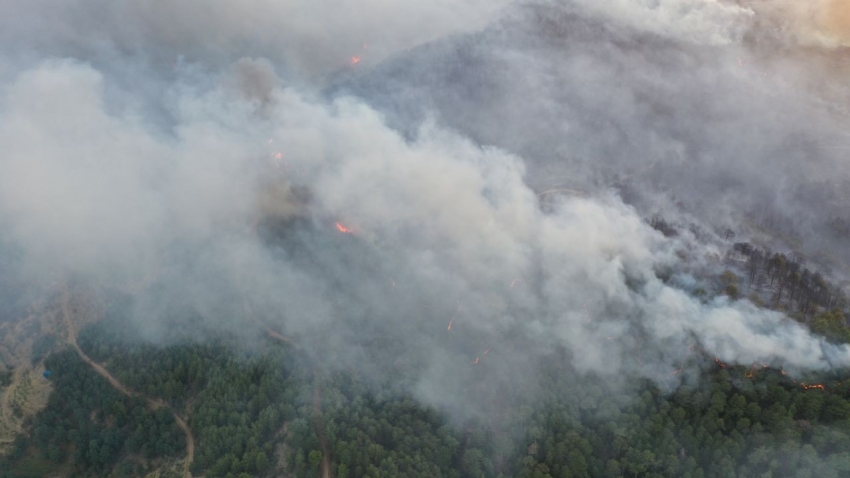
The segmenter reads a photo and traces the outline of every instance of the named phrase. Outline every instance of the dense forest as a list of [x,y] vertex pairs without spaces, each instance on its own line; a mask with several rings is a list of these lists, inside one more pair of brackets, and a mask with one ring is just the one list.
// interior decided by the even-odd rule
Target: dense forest
[[[850,476],[850,372],[830,372],[794,378],[768,366],[731,366],[698,352],[690,359],[702,372],[672,391],[638,378],[613,387],[598,377],[578,373],[567,350],[557,351],[539,365],[541,389],[531,393],[482,399],[481,414],[463,419],[425,405],[405,391],[381,389],[354,370],[327,369],[306,357],[302,350],[265,330],[251,348],[226,337],[176,332],[174,343],[157,345],[138,340],[138,332],[127,325],[120,306],[110,309],[103,320],[82,329],[76,338],[82,352],[100,364],[133,393],[130,397],[118,392],[55,335],[42,336],[33,345],[33,363],[42,362],[54,389],[46,408],[33,417],[0,463],[1,478],[26,478],[47,475],[132,477],[158,470],[165,476],[180,476],[179,465],[187,453],[187,439],[171,413],[183,417],[194,437],[195,448],[190,470],[194,476],[237,478],[271,476],[314,477],[327,467],[333,477],[593,477],[833,477]],[[714,290],[697,294],[721,294],[786,311],[802,323],[836,343],[850,342],[843,293],[821,273],[809,269],[800,257],[763,250],[749,243],[730,243],[725,271],[716,278]],[[666,234],[677,234],[674,227],[658,219],[651,224]],[[11,371],[0,376],[0,384],[9,383]]]
[[[821,375],[801,384],[777,370],[728,366],[707,359],[702,379],[667,394],[648,382],[636,382],[617,393],[594,378],[576,374],[565,351],[542,366],[544,389],[516,403],[504,403],[490,414],[460,423],[402,393],[381,393],[366,385],[354,372],[322,372],[307,364],[293,347],[268,339],[257,350],[243,353],[223,339],[216,343],[183,343],[162,347],[131,342],[117,320],[108,319],[83,330],[78,341],[85,352],[108,367],[121,382],[145,396],[161,398],[187,418],[197,442],[192,473],[212,477],[282,476],[315,477],[326,457],[335,477],[445,476],[450,477],[610,477],[849,476],[850,461],[850,383],[844,375]],[[50,355],[45,362],[55,389],[45,410],[39,413],[3,463],[4,478],[42,476],[45,470],[75,476],[142,476],[165,460],[179,460],[185,452],[186,442],[167,409],[151,410],[142,399],[122,396],[71,351],[66,349]]]
[[70,474],[74,470],[88,476],[101,476],[116,467],[119,476],[137,476],[148,469],[147,461],[159,457],[166,458],[180,453],[185,447],[184,437],[177,428],[171,415],[164,409],[151,411],[142,399],[123,396],[100,377],[70,349],[52,354],[44,363],[51,371],[50,379],[54,386],[47,407],[32,420],[29,436],[19,435],[7,460],[11,463],[3,463],[4,476],[37,477],[56,467]]

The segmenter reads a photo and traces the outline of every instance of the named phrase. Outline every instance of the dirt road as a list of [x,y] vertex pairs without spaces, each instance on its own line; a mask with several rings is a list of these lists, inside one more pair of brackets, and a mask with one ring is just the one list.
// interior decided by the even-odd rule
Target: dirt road
[[79,357],[110,383],[111,386],[126,396],[143,398],[151,409],[165,408],[169,410],[186,437],[187,443],[187,455],[184,464],[183,474],[185,478],[192,478],[190,467],[193,461],[195,444],[193,434],[187,424],[179,414],[162,400],[154,399],[133,391],[126,387],[109,373],[104,367],[87,356],[78,345],[76,338],[76,333],[71,319],[70,306],[70,295],[67,288],[63,291],[62,306],[62,312],[68,332],[68,341],[76,351]]

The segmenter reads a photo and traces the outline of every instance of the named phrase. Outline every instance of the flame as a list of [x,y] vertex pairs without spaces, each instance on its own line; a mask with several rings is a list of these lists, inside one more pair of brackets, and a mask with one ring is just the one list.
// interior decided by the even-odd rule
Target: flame
[[472,363],[471,361],[471,365],[477,365],[479,362],[479,357],[476,357]]
[[392,280],[392,287],[395,288],[396,286],[396,281],[394,280]]
[[268,144],[272,144],[274,140],[271,138],[268,140]]
[[717,365],[721,368],[725,368],[727,365],[721,361],[720,360],[719,358],[715,357],[715,361]]
[[823,390],[824,391],[826,390],[824,385],[820,384],[807,384],[801,383],[801,387],[802,386],[804,390],[817,389]]
[[351,59],[351,65],[355,65],[359,63],[361,60],[362,59],[358,56],[352,56]]
[[344,226],[340,223],[336,222],[335,226],[339,232],[347,234],[353,234],[352,230]]
[[453,324],[458,314],[459,313],[460,313],[462,309],[460,305],[459,305],[454,315],[449,322],[447,330],[450,331],[452,330]]
[[481,355],[485,356],[489,353],[489,349],[488,350],[484,350],[486,351]]
[[[760,364],[753,364],[750,369],[745,375],[748,378],[752,378],[758,370],[760,365],[762,369],[768,369],[769,367],[768,365],[762,362],[758,363]],[[783,375],[785,374],[783,370]]]
[[510,285],[510,288],[512,288],[518,283],[522,281],[518,279],[517,279],[516,279],[512,281]]

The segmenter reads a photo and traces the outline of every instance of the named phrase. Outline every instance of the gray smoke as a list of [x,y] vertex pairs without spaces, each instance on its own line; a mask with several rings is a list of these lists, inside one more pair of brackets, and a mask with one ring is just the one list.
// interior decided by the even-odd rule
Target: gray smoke
[[[16,40],[3,43],[0,110],[0,236],[23,257],[23,274],[47,284],[75,279],[132,293],[136,300],[128,315],[147,340],[165,342],[173,332],[175,310],[189,309],[202,318],[204,328],[254,338],[266,324],[286,334],[328,366],[355,367],[375,380],[399,383],[426,401],[464,414],[455,397],[476,366],[516,386],[534,386],[533,365],[559,350],[567,350],[579,371],[616,381],[642,376],[672,388],[689,374],[675,374],[697,348],[726,362],[746,365],[761,362],[793,371],[830,369],[850,364],[850,348],[831,345],[783,315],[722,297],[704,303],[687,293],[726,247],[712,231],[728,222],[740,229],[763,210],[817,224],[802,188],[821,178],[845,179],[837,149],[813,154],[812,140],[837,139],[846,121],[800,86],[807,76],[800,65],[769,62],[776,70],[766,77],[744,39],[753,31],[751,10],[708,1],[618,2],[620,8],[556,3],[513,6],[484,30],[471,32],[500,10],[480,2],[414,2],[389,10],[377,2],[332,8],[322,1],[300,10],[288,2],[253,6],[219,0],[211,9],[93,1],[77,1],[67,22],[41,2],[12,2],[15,15],[0,15]],[[704,225],[707,233],[666,238],[646,224],[644,215],[660,211]],[[377,52],[373,64],[348,65],[349,45],[365,41]],[[544,187],[575,188],[580,194],[537,196]],[[428,20],[381,28],[403,14]],[[450,36],[407,52],[409,45]],[[187,56],[165,68],[176,51]],[[324,93],[309,85],[333,83]]]
[[[430,45],[335,87],[333,93],[361,95],[386,114],[391,125],[403,130],[429,116],[483,144],[495,145],[524,157],[528,166],[528,183],[538,191],[559,187],[589,191],[616,187],[643,215],[677,216],[683,208],[717,231],[731,226],[743,238],[765,242],[776,249],[796,248],[816,261],[848,263],[845,238],[835,235],[829,222],[847,217],[843,205],[847,201],[848,94],[840,61],[843,50],[798,50],[788,46],[791,38],[776,39],[777,32],[760,24],[773,17],[754,16],[752,11],[724,3],[699,1],[621,2],[631,7],[616,8],[603,1],[588,7],[550,2],[527,6],[487,31],[466,39]],[[683,39],[676,21],[681,17],[702,26],[687,29],[692,35]],[[773,239],[760,234],[765,228],[773,230]],[[694,37],[700,30],[713,33]]]

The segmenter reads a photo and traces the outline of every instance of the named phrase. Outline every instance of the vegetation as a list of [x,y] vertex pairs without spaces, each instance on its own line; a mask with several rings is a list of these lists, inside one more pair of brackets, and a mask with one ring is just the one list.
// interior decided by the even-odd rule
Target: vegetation
[[[44,362],[55,388],[46,409],[38,414],[0,462],[0,478],[44,476],[61,470],[73,476],[142,476],[163,462],[183,459],[186,441],[167,407],[152,410],[142,397],[161,400],[186,419],[197,444],[191,470],[195,475],[232,478],[280,475],[311,478],[327,463],[334,477],[521,477],[525,478],[576,477],[841,477],[850,475],[850,380],[836,373],[811,377],[801,383],[767,366],[735,367],[714,361],[713,357],[691,358],[704,369],[697,382],[688,382],[673,391],[659,389],[654,383],[639,380],[612,385],[576,372],[567,353],[559,350],[540,366],[541,389],[529,394],[491,399],[476,417],[459,422],[402,392],[380,391],[354,372],[325,372],[292,347],[270,339],[247,352],[221,338],[159,346],[141,343],[115,312],[105,320],[84,329],[77,338],[81,349],[140,397],[130,398],[116,391],[70,349],[51,354]],[[737,301],[744,292],[757,305],[789,310],[797,319],[832,342],[850,343],[843,293],[818,272],[809,270],[801,258],[759,249],[748,243],[735,243],[728,257],[730,269],[720,275],[715,286],[694,293],[703,299],[722,293]],[[45,337],[34,347],[33,361],[55,346],[56,337]],[[652,224],[667,235],[677,235],[676,228],[657,217]]]
[[560,377],[563,371],[551,369],[547,395],[558,399],[537,405],[531,417],[517,475],[523,477],[588,476],[699,477],[810,476],[814,477],[845,476],[850,472],[850,399],[850,386],[833,380],[822,385],[798,384],[774,370],[733,368],[720,365],[700,383],[682,387],[671,395],[665,395],[647,384],[629,403],[624,404],[590,386],[577,393]]
[[8,370],[4,371],[0,371],[0,388],[5,387],[11,384],[13,379],[14,371],[12,370]]
[[[74,472],[82,476],[101,476],[115,465],[119,458],[139,456],[143,458],[166,457],[180,453],[185,447],[184,439],[168,410],[150,411],[142,399],[128,397],[119,393],[100,377],[72,351],[67,350],[50,356],[44,364],[53,370],[51,378],[55,388],[46,408],[32,420],[30,437],[19,436],[11,454],[13,464],[3,469],[11,469],[11,476],[27,476],[26,469],[32,468],[34,463],[61,465],[69,462]],[[135,469],[131,467],[128,472],[132,473]]]
[[292,361],[287,350],[278,346],[271,346],[256,355],[239,355],[220,341],[203,344],[184,343],[163,349],[128,339],[128,331],[112,319],[83,330],[78,339],[80,345],[94,360],[108,363],[111,371],[125,385],[148,396],[163,399],[177,410],[184,410],[199,445],[191,471],[209,476],[237,476],[244,474],[255,476],[268,472],[274,466],[275,438],[285,422],[295,418],[299,386],[287,367]]
[[839,309],[847,306],[847,302],[840,288],[832,284],[818,271],[812,271],[807,267],[803,258],[797,255],[790,256],[761,249],[748,243],[735,243],[731,254],[744,258],[746,275],[751,292],[767,294],[767,304],[799,313],[805,318],[819,311]]
[[[540,477],[641,476],[725,477],[736,476],[846,476],[850,468],[850,388],[839,376],[820,377],[823,384],[797,383],[776,370],[712,365],[701,381],[665,394],[650,383],[633,383],[627,393],[613,393],[611,388],[573,371],[566,355],[542,365],[544,389],[515,403],[503,403],[480,418],[459,423],[403,394],[379,395],[351,373],[320,374],[301,361],[292,350],[272,342],[255,355],[238,354],[224,344],[181,344],[163,348],[129,344],[109,332],[109,322],[88,328],[81,336],[81,343],[129,387],[154,396],[158,392],[186,414],[198,444],[192,473],[212,477],[274,476],[285,471],[296,477],[314,477],[326,457],[334,475],[341,478],[411,476],[479,477],[500,476]],[[151,410],[142,399],[122,396],[68,349],[47,358],[55,389],[47,408],[34,418],[28,438],[20,437],[3,467],[6,477],[40,476],[45,467],[70,467],[77,476],[142,476],[157,459],[180,459],[185,451],[184,438],[167,409]],[[830,314],[813,322],[828,327],[838,319]]]

